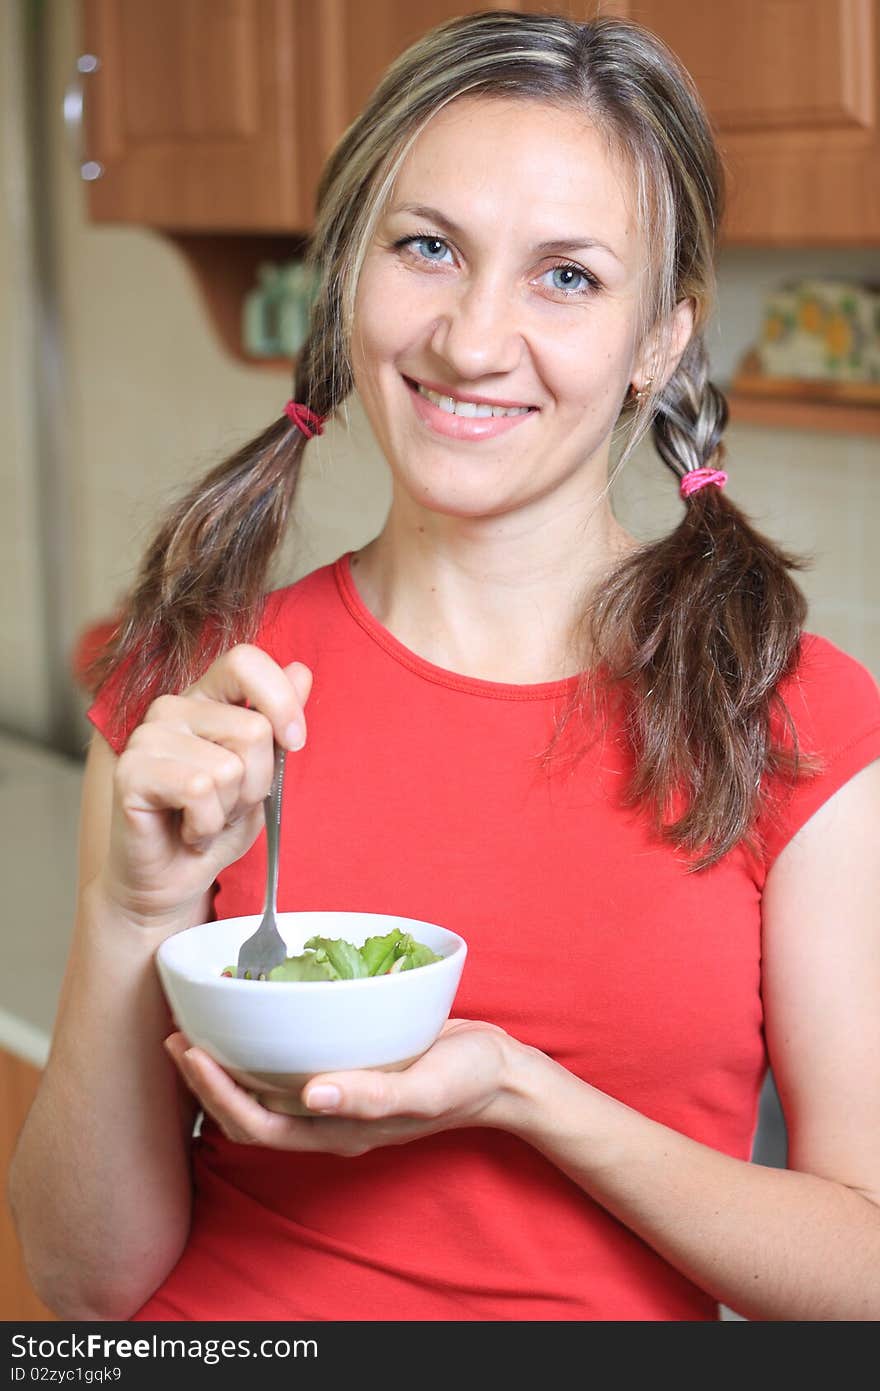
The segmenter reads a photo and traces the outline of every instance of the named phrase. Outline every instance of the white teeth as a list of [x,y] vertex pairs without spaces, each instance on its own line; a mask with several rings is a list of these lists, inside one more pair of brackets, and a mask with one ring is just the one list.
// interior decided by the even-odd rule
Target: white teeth
[[505,408],[482,403],[459,401],[449,396],[441,395],[417,384],[417,391],[431,401],[446,413],[475,418],[481,418],[518,415],[528,413],[529,407]]

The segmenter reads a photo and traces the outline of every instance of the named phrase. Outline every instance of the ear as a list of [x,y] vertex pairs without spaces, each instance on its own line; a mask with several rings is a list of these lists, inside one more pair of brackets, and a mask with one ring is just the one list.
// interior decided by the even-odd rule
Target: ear
[[673,374],[693,334],[695,321],[695,306],[692,299],[684,299],[677,304],[672,314],[665,324],[657,327],[648,335],[636,359],[632,380],[640,386],[653,377],[653,391],[661,389]]

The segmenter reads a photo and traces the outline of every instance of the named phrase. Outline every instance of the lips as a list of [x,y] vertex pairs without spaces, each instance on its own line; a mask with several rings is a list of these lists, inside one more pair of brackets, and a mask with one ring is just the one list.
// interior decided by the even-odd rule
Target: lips
[[535,408],[515,415],[505,416],[469,417],[443,411],[419,391],[412,380],[404,377],[416,415],[423,426],[434,436],[441,436],[451,440],[474,442],[495,438],[521,426],[538,416],[539,412]]
[[404,380],[416,390],[419,386],[443,396],[447,396],[456,401],[493,406],[508,409],[526,409],[533,410],[538,409],[529,403],[488,398],[465,392],[453,391],[445,385],[426,381],[419,381],[404,376]]

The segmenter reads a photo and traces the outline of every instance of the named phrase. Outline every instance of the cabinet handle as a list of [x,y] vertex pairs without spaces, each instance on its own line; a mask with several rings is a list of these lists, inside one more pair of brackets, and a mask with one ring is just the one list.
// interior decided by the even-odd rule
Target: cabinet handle
[[84,141],[83,119],[84,97],[84,86],[83,75],[97,71],[101,67],[100,59],[92,54],[83,54],[76,59],[76,75],[64,91],[62,110],[69,149],[83,180],[93,181],[103,176],[105,171],[104,166],[98,161],[85,158],[83,149]]

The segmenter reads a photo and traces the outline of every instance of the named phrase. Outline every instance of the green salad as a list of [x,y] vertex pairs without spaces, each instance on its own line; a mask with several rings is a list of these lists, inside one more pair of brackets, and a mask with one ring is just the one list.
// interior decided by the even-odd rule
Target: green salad
[[[406,933],[396,928],[386,935],[371,937],[359,948],[344,940],[314,936],[306,942],[302,954],[288,958],[268,973],[267,981],[316,981],[363,978],[406,971],[440,961],[441,957]],[[221,972],[221,976],[237,978],[237,968],[229,965]],[[250,979],[250,973],[246,972],[243,978]]]

